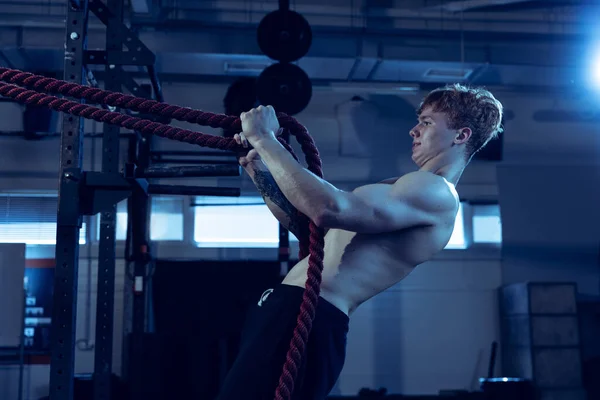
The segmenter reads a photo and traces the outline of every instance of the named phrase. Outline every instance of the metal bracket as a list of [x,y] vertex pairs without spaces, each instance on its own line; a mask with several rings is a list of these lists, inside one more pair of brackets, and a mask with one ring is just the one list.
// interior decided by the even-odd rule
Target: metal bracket
[[[147,93],[143,86],[137,83],[126,70],[123,69],[121,65],[131,65],[126,63],[122,64],[117,64],[108,61],[107,52],[101,50],[85,51],[84,58],[84,63],[87,65],[110,65],[110,68],[116,79],[123,86],[133,95],[137,96],[150,98],[151,93]],[[123,55],[128,53],[119,53]],[[138,64],[142,66],[146,64]]]
[[90,50],[85,53],[85,62],[89,65],[124,65],[131,66],[129,65],[143,66],[150,65],[155,62],[155,58],[153,54],[148,55],[143,53],[133,52],[129,51],[125,52],[118,50],[114,51],[98,50]]
[[[111,28],[111,35],[118,39],[127,47],[129,51],[125,53],[117,49],[113,52],[114,49],[109,49],[106,55],[105,61],[100,64],[129,65],[150,65],[154,64],[156,58],[152,51],[122,22],[116,26]],[[108,25],[109,21],[112,16],[112,12],[99,0],[89,0],[89,10],[97,16],[103,24]]]
[[110,33],[113,43],[120,43],[126,47],[128,51],[123,51],[121,46],[108,46],[107,50],[88,50],[84,52],[84,65],[109,65],[113,79],[129,90],[129,92],[136,96],[151,98],[151,95],[143,93],[143,87],[136,82],[127,71],[123,70],[121,66],[125,65],[130,66],[145,66],[154,89],[156,98],[162,101],[162,91],[160,82],[154,68],[156,57],[152,51],[122,22],[117,24],[111,23],[114,13],[100,0],[89,0],[89,10],[94,13],[107,28],[110,24]]
[[79,215],[93,215],[103,212],[110,212],[115,204],[131,196],[134,190],[140,190],[147,194],[186,195],[238,197],[241,193],[239,188],[168,185],[149,184],[147,180],[139,176],[166,177],[180,177],[193,176],[197,177],[220,176],[235,176],[240,171],[235,168],[222,168],[222,166],[204,166],[188,168],[183,167],[173,168],[163,168],[151,167],[144,171],[138,173],[134,165],[128,164],[126,168],[126,174],[95,172],[86,172],[79,174],[72,172],[65,173],[64,180],[75,182],[78,185],[64,186],[63,193],[69,194],[68,189],[74,194],[78,191],[81,201],[78,209],[70,209],[70,223],[80,226],[81,222]]
[[216,177],[237,176],[241,176],[241,167],[238,165],[203,165],[186,167],[184,166],[169,167],[163,166],[150,166],[144,169],[138,168],[132,163],[127,163],[125,167],[125,178],[172,178],[195,177]]
[[124,178],[122,175],[114,173],[90,172],[86,172],[80,189],[81,203],[81,215],[94,215],[103,212],[110,212],[115,204],[129,197],[132,191],[131,182]]

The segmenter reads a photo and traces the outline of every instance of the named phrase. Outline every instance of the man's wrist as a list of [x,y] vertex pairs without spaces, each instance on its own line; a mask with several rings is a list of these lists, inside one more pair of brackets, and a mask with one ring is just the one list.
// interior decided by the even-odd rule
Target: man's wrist
[[249,141],[251,146],[259,153],[260,156],[261,151],[267,150],[270,147],[275,143],[279,144],[278,140],[277,139],[274,134],[269,134],[271,135],[266,135],[259,138],[255,140]]

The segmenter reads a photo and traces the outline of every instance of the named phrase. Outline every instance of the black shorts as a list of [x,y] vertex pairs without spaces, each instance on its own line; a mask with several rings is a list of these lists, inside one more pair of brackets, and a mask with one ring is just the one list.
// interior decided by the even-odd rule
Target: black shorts
[[[226,378],[217,400],[273,400],[300,309],[304,288],[281,284],[273,290],[266,291],[251,309],[243,331],[239,353]],[[345,361],[346,341],[349,324],[349,317],[330,303],[320,297],[318,301],[315,317],[302,363],[299,369],[292,400],[324,400],[337,381]]]

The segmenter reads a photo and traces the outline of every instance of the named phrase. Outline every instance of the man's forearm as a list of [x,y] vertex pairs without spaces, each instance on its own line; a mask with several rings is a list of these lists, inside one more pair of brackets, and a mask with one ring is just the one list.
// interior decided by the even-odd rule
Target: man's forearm
[[266,204],[273,214],[281,224],[298,238],[307,234],[308,222],[287,199],[278,186],[272,175],[262,161],[258,160],[247,164],[244,168],[255,185],[259,193],[263,198]]
[[343,192],[301,166],[276,139],[264,139],[252,144],[267,167],[279,188],[291,204],[314,221],[325,213],[337,210]]

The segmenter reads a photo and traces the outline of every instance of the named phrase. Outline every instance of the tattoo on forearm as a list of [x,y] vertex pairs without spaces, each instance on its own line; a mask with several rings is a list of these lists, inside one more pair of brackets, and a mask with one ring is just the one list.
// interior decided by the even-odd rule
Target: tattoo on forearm
[[270,171],[258,170],[254,170],[254,182],[258,190],[262,197],[269,200],[281,209],[288,216],[288,230],[295,234],[297,236],[302,234],[307,228],[307,220],[305,220],[294,206],[287,199],[278,186]]

